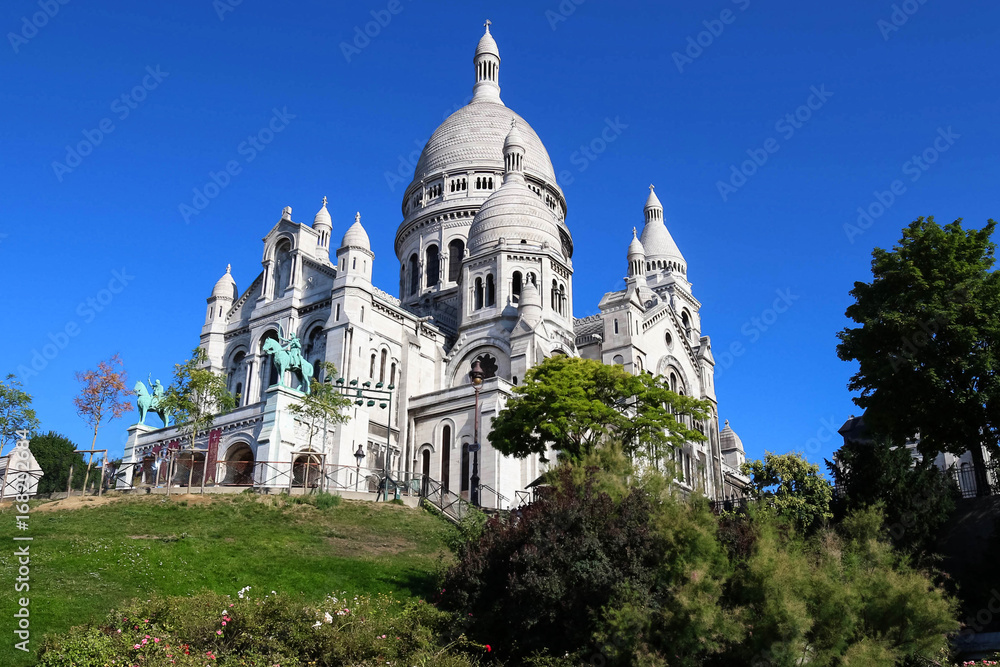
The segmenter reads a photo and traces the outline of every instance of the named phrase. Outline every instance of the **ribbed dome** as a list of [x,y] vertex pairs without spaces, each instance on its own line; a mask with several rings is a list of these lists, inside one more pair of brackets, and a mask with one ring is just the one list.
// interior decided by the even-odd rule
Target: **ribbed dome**
[[540,245],[546,242],[558,252],[562,249],[558,225],[553,215],[534,192],[521,182],[511,181],[506,183],[486,200],[475,217],[469,231],[468,248],[470,253],[475,253],[504,239],[508,245],[517,247],[523,239],[527,244]]
[[237,287],[235,281],[231,275],[231,265],[227,265],[226,273],[217,281],[212,291],[211,298],[224,297],[235,300],[238,296]]
[[516,113],[502,104],[490,101],[480,100],[461,108],[446,119],[432,135],[422,152],[415,169],[414,181],[447,170],[454,171],[466,167],[492,168],[499,172],[503,172],[504,164],[502,147],[510,129],[512,120],[516,120],[525,148],[525,170],[527,174],[543,179],[555,187],[556,179],[550,158],[542,142],[528,123]]
[[633,227],[633,238],[628,247],[628,256],[631,257],[635,255],[645,256],[646,252],[644,247],[636,235],[636,229]]
[[678,262],[686,266],[686,262],[678,247],[662,221],[650,221],[645,225],[640,239],[645,252],[646,259],[652,261],[661,260]]
[[360,248],[370,252],[371,249],[369,236],[360,221],[360,213],[357,213],[354,224],[346,231],[341,243],[341,248],[351,247]]
[[744,453],[743,442],[730,426],[728,420],[726,420],[724,429],[720,433],[720,450],[723,452],[737,450]]

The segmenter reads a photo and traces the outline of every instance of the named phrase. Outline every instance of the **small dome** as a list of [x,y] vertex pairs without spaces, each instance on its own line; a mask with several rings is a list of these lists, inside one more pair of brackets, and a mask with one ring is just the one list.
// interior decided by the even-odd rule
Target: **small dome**
[[633,238],[628,247],[628,256],[631,257],[637,255],[645,257],[645,250],[642,243],[637,237],[637,232],[635,227],[633,227]]
[[360,213],[356,213],[356,218],[354,223],[346,232],[341,243],[341,248],[353,247],[362,249],[371,252],[370,240],[368,235],[360,221]]
[[478,43],[475,54],[476,58],[483,55],[491,55],[499,58],[500,56],[498,46],[491,34],[489,30],[490,21],[487,21],[485,33]]
[[327,208],[327,199],[324,195],[321,209],[317,213],[314,219],[313,226],[315,228],[324,226],[328,227],[332,227],[332,220]]
[[468,250],[473,254],[504,239],[507,244],[516,247],[523,243],[539,246],[547,243],[559,252],[563,247],[558,224],[552,213],[528,186],[518,181],[507,181],[485,201],[473,220],[468,237]]
[[720,448],[722,452],[735,451],[744,452],[743,444],[739,436],[732,430],[727,419],[724,427],[720,432]]
[[650,193],[648,197],[644,208],[647,210],[655,208],[662,210],[663,207],[660,201],[656,195],[654,190],[654,186],[650,185]]
[[523,285],[519,299],[518,307],[522,309],[528,307],[535,306],[542,307],[542,301],[540,293],[536,285],[529,280]]
[[504,146],[504,153],[513,148],[520,148],[522,152],[526,150],[526,144],[521,134],[517,128],[517,124],[516,119],[512,119],[511,123],[511,127],[505,139]]
[[237,286],[231,274],[231,265],[227,265],[226,273],[217,281],[212,291],[211,298],[223,297],[235,300],[238,296]]

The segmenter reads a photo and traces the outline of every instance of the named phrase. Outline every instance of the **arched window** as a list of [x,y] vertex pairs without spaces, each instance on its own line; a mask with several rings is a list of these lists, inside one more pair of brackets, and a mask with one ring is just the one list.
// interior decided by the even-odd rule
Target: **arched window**
[[474,290],[474,309],[477,310],[483,308],[484,298],[483,278],[477,277],[475,281]]
[[689,314],[685,310],[682,314],[682,324],[685,330],[685,334],[688,339],[691,339],[692,331]]
[[567,302],[565,285],[560,283],[559,288],[558,299],[559,303],[559,307],[558,311],[560,315],[566,315],[566,310]]
[[396,364],[397,363],[393,362],[390,367],[390,374],[389,385],[395,385],[396,375]]
[[413,253],[410,257],[408,262],[409,280],[409,295],[414,295],[418,293],[419,289],[419,262],[417,254]]
[[613,323],[614,333],[617,335],[619,332],[619,327],[618,320],[614,319]]
[[623,365],[624,363],[624,359],[622,355],[615,355],[613,358],[613,364],[618,365]]
[[677,377],[672,371],[669,377],[670,390],[676,393],[677,391]]
[[537,282],[535,273],[531,272],[528,272],[526,278],[527,278],[527,282],[529,282],[534,285],[537,286]]
[[451,425],[446,425],[442,427],[441,450],[441,483],[443,490],[447,492],[449,490],[450,472],[450,456],[452,433]]
[[553,279],[552,284],[550,295],[550,305],[553,311],[558,311],[558,286],[557,281]]
[[522,289],[522,274],[518,271],[514,271],[512,278],[512,300],[516,303],[519,299]]
[[385,378],[386,367],[387,359],[387,350],[383,349],[381,353],[380,369],[379,382],[384,384]]
[[278,383],[278,370],[277,366],[274,362],[274,357],[264,352],[264,345],[268,339],[279,340],[275,331],[270,331],[261,338],[259,355],[264,358],[261,370],[261,399],[263,399],[268,388]]
[[493,274],[487,274],[486,279],[486,289],[485,300],[487,308],[495,305],[495,283]]
[[369,375],[370,379],[374,379],[375,370],[376,362],[376,354],[373,352],[370,359],[370,368]]
[[455,283],[459,282],[461,273],[461,267],[464,254],[464,245],[463,241],[457,239],[452,241],[448,245],[448,252],[449,270],[448,281]]
[[426,287],[434,287],[439,281],[439,274],[440,266],[438,246],[431,244],[426,250],[426,259],[425,263],[426,275]]

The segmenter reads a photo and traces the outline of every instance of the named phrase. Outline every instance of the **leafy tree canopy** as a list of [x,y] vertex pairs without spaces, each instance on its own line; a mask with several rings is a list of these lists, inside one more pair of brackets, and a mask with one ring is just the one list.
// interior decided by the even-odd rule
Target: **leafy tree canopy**
[[759,460],[747,461],[742,465],[742,472],[751,477],[749,489],[761,502],[760,507],[762,511],[773,513],[791,520],[802,530],[813,531],[833,516],[830,510],[832,488],[819,471],[819,466],[810,463],[798,454],[792,453],[779,455],[767,452],[763,461]]
[[844,498],[846,510],[873,507],[882,507],[888,533],[897,545],[906,550],[928,555],[934,548],[937,536],[954,509],[957,491],[953,483],[929,462],[916,460],[907,448],[885,437],[875,437],[867,442],[847,441],[837,453],[835,461],[827,461],[827,466]]
[[[340,388],[330,382],[312,382],[310,393],[303,396],[301,400],[290,408],[292,412],[306,420],[310,425],[310,446],[314,434],[324,422],[328,425],[333,425],[346,422],[350,418],[346,410],[352,403],[351,399],[344,395]],[[324,377],[328,379],[336,377],[337,373],[335,365],[330,362],[322,362]]]
[[984,458],[979,446],[982,442],[1000,457],[1000,274],[994,272],[995,246],[991,239],[996,224],[992,219],[981,229],[964,229],[960,219],[942,227],[931,218],[919,218],[903,230],[902,240],[890,251],[878,248],[873,251],[871,283],[856,282],[851,294],[856,300],[846,311],[846,316],[861,326],[840,331],[837,352],[842,360],[859,362],[859,370],[850,380],[849,389],[861,392],[854,402],[865,409],[865,420],[874,430],[901,441],[920,433],[919,450],[930,459],[944,451],[959,454],[971,450],[981,493],[987,490]]
[[613,441],[619,443],[627,454],[645,454],[656,460],[668,459],[669,449],[693,440],[704,440],[705,436],[693,427],[694,423],[707,417],[708,403],[671,392],[662,378],[644,374],[632,375],[617,365],[607,365],[595,360],[555,356],[529,370],[522,384],[514,388],[515,395],[494,421],[489,438],[492,445],[504,454],[522,457],[535,453],[545,457],[551,447],[561,458],[578,461],[599,447]]
[[30,395],[23,390],[23,385],[16,375],[10,373],[4,380],[0,380],[0,451],[5,451],[8,446],[13,446],[18,440],[17,431],[36,431],[39,427],[39,423],[34,410],[30,407],[32,399]]
[[212,427],[216,414],[223,414],[235,407],[235,400],[228,390],[225,377],[207,367],[207,353],[201,348],[195,348],[192,352],[192,357],[184,363],[175,365],[174,381],[166,391],[161,405],[173,414],[178,431],[186,437],[192,450],[199,435]]
[[133,409],[131,398],[134,394],[127,386],[127,376],[120,356],[115,354],[108,361],[99,361],[97,369],[76,373],[76,378],[82,385],[80,394],[74,400],[78,415],[93,429],[93,440],[91,448],[95,448],[98,431],[101,425],[107,421],[114,419]]
[[87,466],[82,454],[76,453],[77,445],[63,435],[51,431],[46,434],[33,437],[30,442],[29,448],[43,472],[37,491],[40,495],[66,490],[70,467],[73,467],[73,489],[82,489]]

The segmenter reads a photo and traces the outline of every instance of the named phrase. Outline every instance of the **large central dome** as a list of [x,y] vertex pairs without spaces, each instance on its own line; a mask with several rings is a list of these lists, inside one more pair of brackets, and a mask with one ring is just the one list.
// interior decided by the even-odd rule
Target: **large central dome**
[[550,158],[541,140],[527,122],[518,114],[501,103],[484,100],[475,100],[451,115],[434,132],[424,148],[416,166],[414,177],[415,181],[446,170],[456,170],[464,167],[479,168],[492,166],[502,173],[504,164],[502,146],[513,121],[517,122],[525,142],[525,171],[530,176],[534,176],[555,185],[556,179]]

